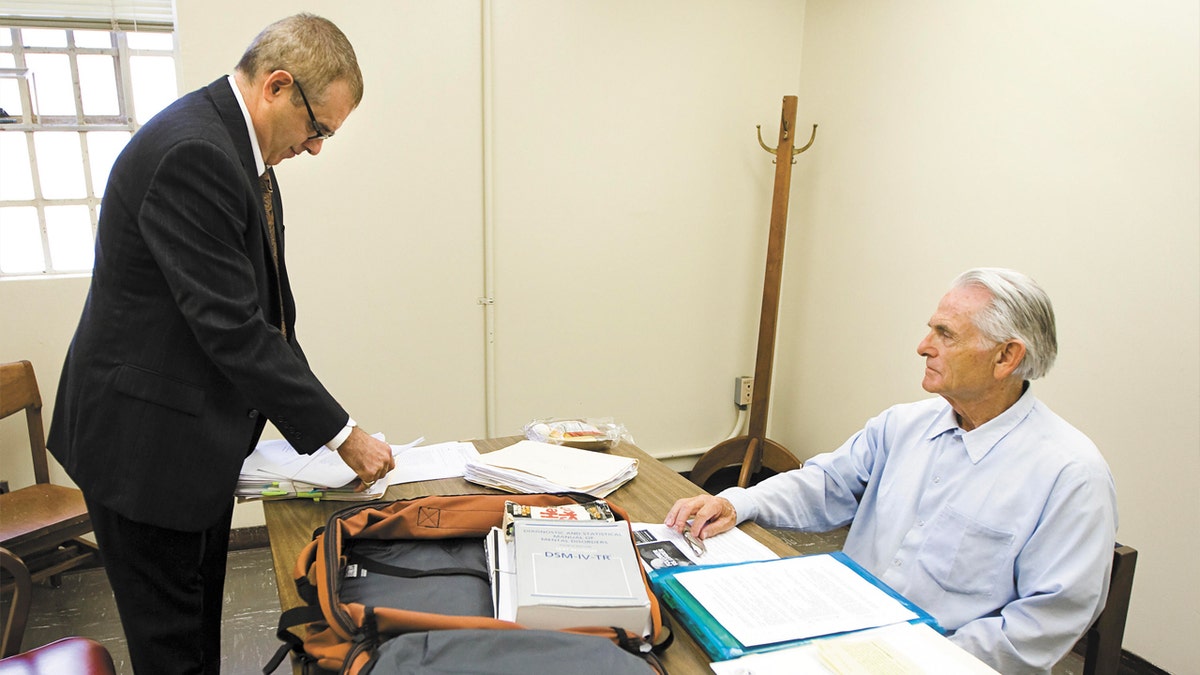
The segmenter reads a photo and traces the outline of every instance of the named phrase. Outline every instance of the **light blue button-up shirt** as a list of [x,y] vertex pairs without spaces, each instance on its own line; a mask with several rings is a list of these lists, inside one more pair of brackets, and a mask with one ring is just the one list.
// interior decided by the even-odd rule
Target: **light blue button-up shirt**
[[953,409],[941,398],[891,407],[875,418],[837,450],[811,458],[801,469],[774,476],[749,489],[731,488],[719,494],[734,504],[739,522],[752,519],[764,525],[822,532],[852,523],[843,551],[893,588],[931,613],[951,633],[951,640],[1003,673],[1047,673],[1100,614],[1108,585],[1117,523],[1115,489],[1109,468],[1092,441],[1047,408],[1028,391],[1004,413],[970,432],[959,427]]

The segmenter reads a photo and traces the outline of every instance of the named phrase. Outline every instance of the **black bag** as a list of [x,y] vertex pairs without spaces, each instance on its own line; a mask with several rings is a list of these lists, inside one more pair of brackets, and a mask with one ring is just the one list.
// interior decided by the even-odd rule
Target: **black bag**
[[384,642],[373,659],[360,671],[364,675],[532,675],[546,673],[561,675],[652,675],[656,672],[647,661],[624,650],[609,640],[594,636],[547,630],[529,630],[507,631],[462,629],[403,634]]

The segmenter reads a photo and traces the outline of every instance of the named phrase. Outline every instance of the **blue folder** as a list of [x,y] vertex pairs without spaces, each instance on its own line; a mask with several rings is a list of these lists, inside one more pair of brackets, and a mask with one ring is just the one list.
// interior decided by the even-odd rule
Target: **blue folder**
[[[706,566],[686,566],[666,568],[648,573],[653,588],[661,601],[665,603],[712,660],[717,661],[732,659],[748,654],[790,647],[817,639],[843,633],[810,636],[794,640],[747,647],[740,642],[713,617],[676,578],[678,574],[734,565],[769,565],[784,559]],[[814,554],[833,557],[875,586],[894,598],[917,616],[908,623],[929,625],[941,633],[945,632],[930,614],[885,584],[841,551],[832,553]]]

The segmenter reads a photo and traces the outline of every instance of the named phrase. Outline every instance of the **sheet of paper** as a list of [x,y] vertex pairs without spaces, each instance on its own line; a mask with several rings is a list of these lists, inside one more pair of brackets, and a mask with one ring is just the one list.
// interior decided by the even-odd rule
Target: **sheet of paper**
[[295,459],[298,455],[297,451],[284,439],[261,440],[244,462],[242,473],[248,474],[265,466],[276,464],[282,464]]
[[[706,550],[703,555],[696,554],[687,543],[682,535],[660,523],[633,523],[634,536],[643,560],[643,565],[647,570],[682,564],[672,555],[677,551],[683,555],[690,564],[709,565],[773,559],[780,557],[749,535],[737,528],[703,540]],[[667,548],[664,543],[671,544]]]
[[478,459],[479,453],[471,442],[447,442],[425,446],[392,446],[396,467],[387,475],[386,484],[390,485],[462,476],[467,462]]
[[326,448],[322,447],[311,455],[298,457],[296,462],[283,465],[284,470],[290,472],[292,481],[318,487],[343,487],[357,479],[356,473],[341,458],[337,453]]
[[711,568],[702,567],[677,574],[676,579],[727,630],[746,647],[807,638],[910,620],[917,615],[832,556],[813,554],[763,563]]
[[[952,673],[959,675],[999,675],[994,670],[926,625],[901,623],[813,641],[796,647],[754,654],[736,659],[709,664],[716,675],[792,675],[796,673],[810,673],[814,675],[849,675],[861,667],[869,667],[870,674],[941,675]],[[841,661],[843,671],[831,662]],[[831,654],[837,654],[833,659],[827,658]]]
[[489,572],[491,576],[493,599],[494,617],[503,620],[514,621],[516,613],[516,596],[514,548],[506,539],[500,528],[492,528],[485,540],[485,552],[488,557]]

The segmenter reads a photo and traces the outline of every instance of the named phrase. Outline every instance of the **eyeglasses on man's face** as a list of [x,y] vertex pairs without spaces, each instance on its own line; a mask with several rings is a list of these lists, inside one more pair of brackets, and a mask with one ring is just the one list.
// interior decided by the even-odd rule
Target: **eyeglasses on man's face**
[[333,137],[335,133],[317,121],[303,89],[299,82],[293,79],[294,82],[301,96],[309,116],[312,128],[315,133],[307,139],[308,141],[315,140],[325,140]]

